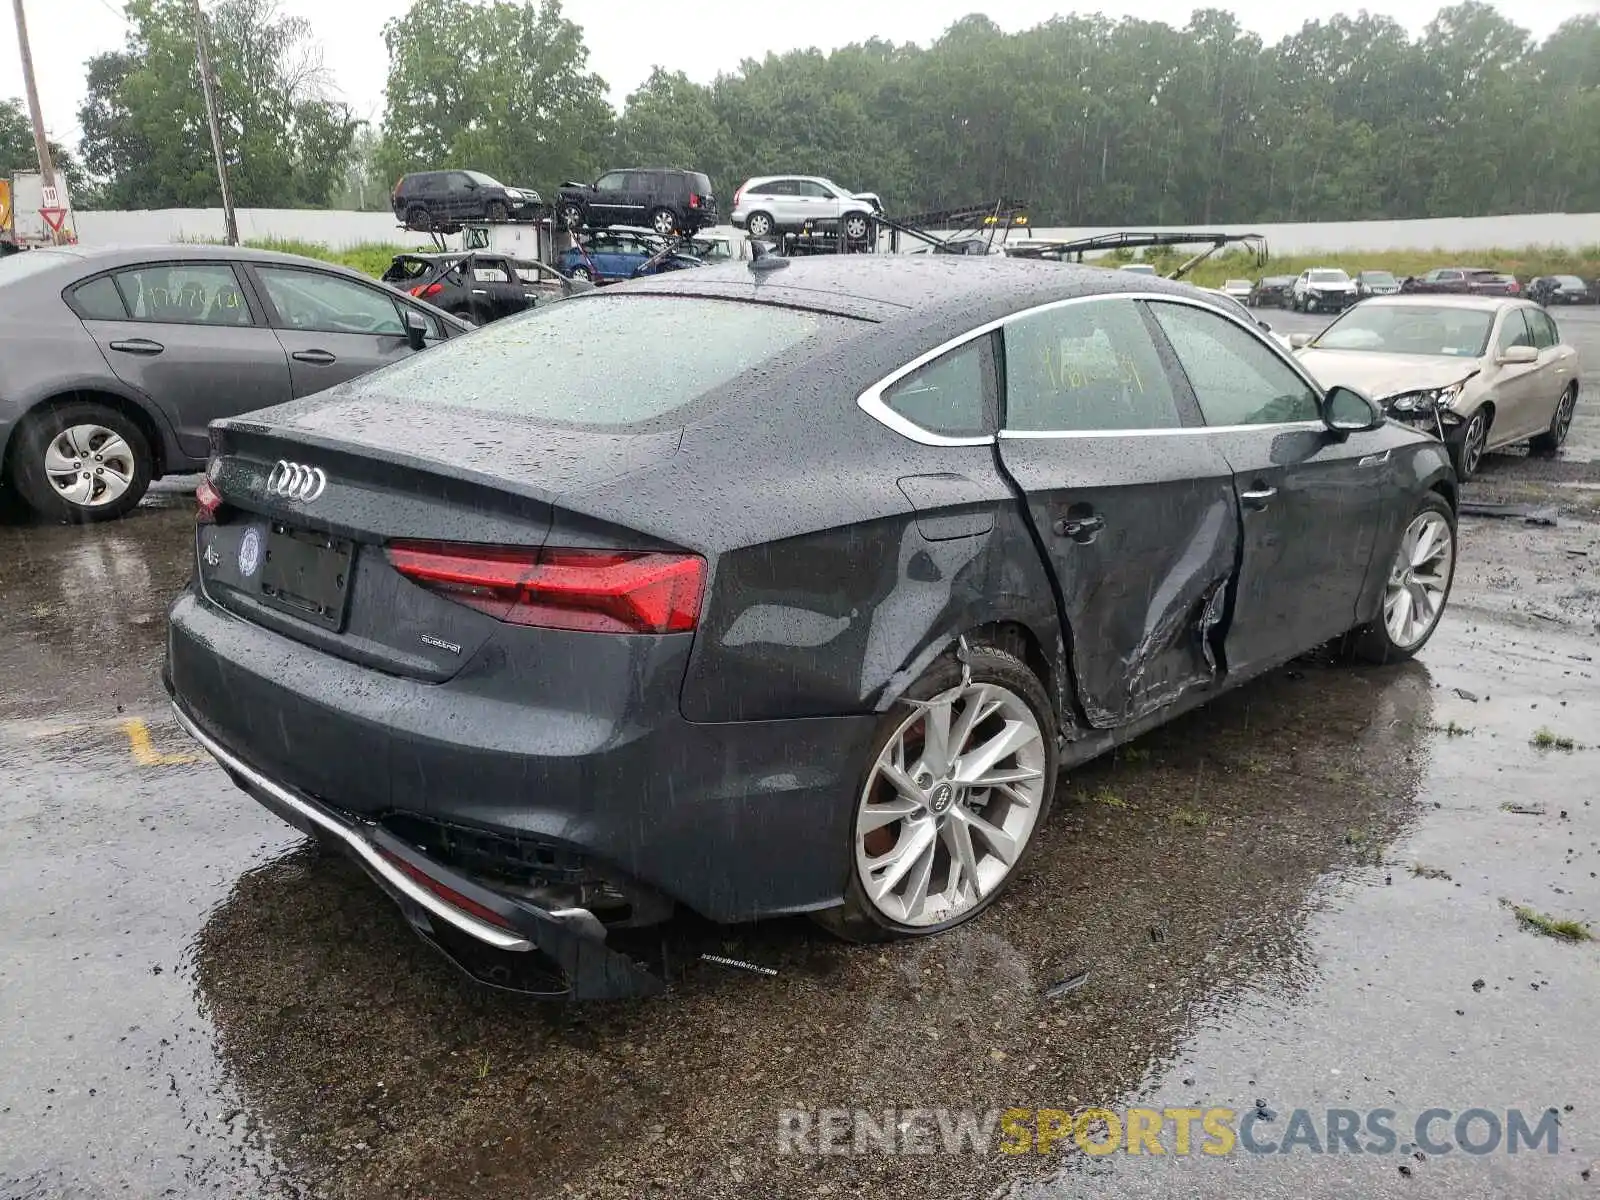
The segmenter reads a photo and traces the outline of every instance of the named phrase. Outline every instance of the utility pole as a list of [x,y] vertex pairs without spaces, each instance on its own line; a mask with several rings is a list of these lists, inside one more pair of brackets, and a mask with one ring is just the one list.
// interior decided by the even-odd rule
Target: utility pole
[[[13,0],[16,29],[24,78],[26,98],[29,106],[36,152],[43,187],[54,190],[57,185],[53,159],[48,143],[39,102],[23,5],[23,0]],[[58,242],[60,235],[52,229],[52,240]]]
[[[239,241],[237,223],[221,134],[215,94],[215,80],[211,65],[205,19],[200,6],[200,0],[192,0],[198,60],[212,144],[224,207],[227,245],[237,245]],[[20,12],[20,0],[16,0]]]

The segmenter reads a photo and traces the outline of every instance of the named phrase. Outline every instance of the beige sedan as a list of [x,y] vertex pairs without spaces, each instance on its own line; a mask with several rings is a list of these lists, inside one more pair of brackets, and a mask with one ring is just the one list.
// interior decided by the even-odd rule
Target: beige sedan
[[1554,454],[1565,440],[1577,400],[1580,365],[1577,351],[1562,342],[1555,322],[1542,307],[1520,298],[1481,296],[1399,295],[1368,299],[1351,309],[1317,335],[1295,335],[1291,341],[1301,362],[1326,386],[1346,385],[1368,393],[1393,418],[1434,432],[1446,442],[1460,479],[1471,478],[1487,451],[1526,441],[1535,453]]

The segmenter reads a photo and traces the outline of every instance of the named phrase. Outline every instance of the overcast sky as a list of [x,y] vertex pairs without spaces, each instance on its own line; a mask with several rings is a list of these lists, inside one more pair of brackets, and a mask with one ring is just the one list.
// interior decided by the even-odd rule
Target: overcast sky
[[[584,27],[591,65],[607,82],[617,106],[659,64],[703,82],[736,68],[742,59],[814,44],[825,49],[875,36],[927,44],[963,14],[984,11],[1008,32],[1032,26],[1064,11],[1099,11],[1112,16],[1128,15],[1184,25],[1195,0],[1108,0],[1073,6],[1061,0],[950,0],[805,0],[794,6],[753,5],[747,0],[700,0],[698,21],[660,25],[662,9],[654,0],[566,0],[566,15]],[[77,110],[83,99],[84,62],[95,54],[122,46],[126,29],[118,0],[25,0],[46,125],[55,139],[74,145],[78,136]],[[279,0],[284,11],[309,18],[339,93],[363,117],[381,117],[387,64],[380,31],[386,20],[406,10],[409,0]],[[1300,5],[1283,0],[1217,0],[1213,6],[1234,10],[1242,24],[1271,42],[1299,28],[1306,19],[1365,9],[1393,16],[1416,34],[1442,5],[1434,0],[1314,0]],[[1600,0],[1493,0],[1512,19],[1542,38],[1571,16],[1600,11]],[[0,12],[0,97],[23,95],[14,26],[7,5]]]

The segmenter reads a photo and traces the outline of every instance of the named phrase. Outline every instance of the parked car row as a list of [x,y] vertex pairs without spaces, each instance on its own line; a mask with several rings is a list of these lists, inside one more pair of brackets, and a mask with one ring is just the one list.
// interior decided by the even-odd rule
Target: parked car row
[[1255,281],[1231,280],[1224,286],[1231,294],[1248,287],[1248,304],[1253,307],[1290,307],[1297,311],[1316,312],[1341,311],[1356,299],[1401,294],[1423,294],[1508,296],[1527,295],[1544,304],[1583,304],[1600,302],[1600,280],[1589,283],[1574,275],[1533,277],[1525,287],[1514,275],[1485,268],[1465,267],[1437,267],[1422,275],[1400,279],[1390,272],[1376,269],[1362,270],[1352,277],[1343,270],[1332,266],[1308,269],[1299,276],[1267,276]]

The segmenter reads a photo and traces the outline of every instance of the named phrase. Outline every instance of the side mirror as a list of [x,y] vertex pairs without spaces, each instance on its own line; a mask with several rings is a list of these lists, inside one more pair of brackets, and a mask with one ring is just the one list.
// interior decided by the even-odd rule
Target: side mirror
[[1531,364],[1538,361],[1539,353],[1536,347],[1520,345],[1505,348],[1498,356],[1498,362],[1505,365],[1520,364]]
[[1310,344],[1313,339],[1314,335],[1302,332],[1290,334],[1290,345],[1292,349],[1300,349]]
[[1362,391],[1342,385],[1335,385],[1325,395],[1323,405],[1323,421],[1330,433],[1340,440],[1352,433],[1369,431],[1381,426],[1386,418],[1381,408]]
[[1257,320],[1258,327],[1264,332],[1269,334],[1273,332],[1273,328],[1269,322],[1265,320]]
[[428,327],[426,319],[419,313],[409,310],[405,313],[404,320],[405,332],[408,345],[414,351],[419,351],[426,348],[426,338]]

